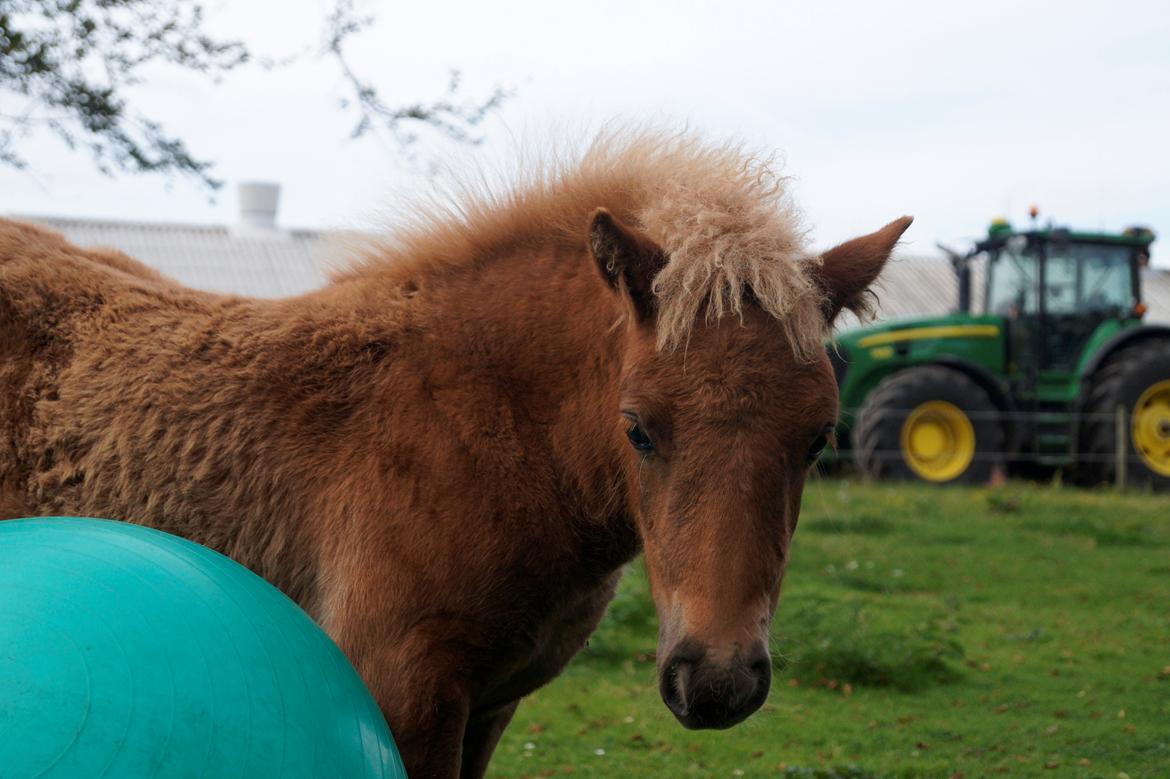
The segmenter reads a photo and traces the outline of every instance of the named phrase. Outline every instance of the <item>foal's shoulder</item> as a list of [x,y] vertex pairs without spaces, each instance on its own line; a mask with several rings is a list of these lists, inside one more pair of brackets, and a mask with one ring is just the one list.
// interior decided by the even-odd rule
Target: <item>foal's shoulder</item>
[[46,258],[66,252],[71,247],[60,233],[31,223],[10,219],[0,218],[0,267],[12,266],[32,257]]
[[140,312],[152,310],[190,311],[208,309],[219,296],[190,289],[123,253],[110,248],[83,248],[69,242],[62,234],[35,224],[0,218],[0,319],[24,321],[26,328],[59,331],[72,316],[81,315],[90,320],[110,306]]

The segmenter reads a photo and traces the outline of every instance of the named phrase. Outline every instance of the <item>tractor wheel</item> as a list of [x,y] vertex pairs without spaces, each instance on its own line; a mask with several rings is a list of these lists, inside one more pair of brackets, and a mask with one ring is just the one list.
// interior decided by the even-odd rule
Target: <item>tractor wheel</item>
[[1003,458],[1004,432],[998,410],[985,390],[963,373],[943,366],[929,365],[904,370],[887,377],[870,394],[859,411],[853,437],[857,463],[863,473],[873,479],[920,480],[936,483],[986,483]]
[[1123,347],[1110,357],[1091,379],[1079,447],[1086,456],[1081,472],[1093,483],[1116,480],[1116,408],[1123,407],[1128,415],[1126,474],[1128,483],[1150,486],[1159,491],[1170,490],[1170,340],[1150,340]]

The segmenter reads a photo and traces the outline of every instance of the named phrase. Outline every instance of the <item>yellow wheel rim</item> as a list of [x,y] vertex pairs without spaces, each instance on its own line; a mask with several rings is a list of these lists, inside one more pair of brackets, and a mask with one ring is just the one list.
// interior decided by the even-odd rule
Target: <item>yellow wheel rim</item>
[[1163,380],[1152,385],[1143,392],[1133,408],[1131,426],[1131,437],[1135,448],[1145,465],[1157,474],[1170,477],[1170,380]]
[[960,476],[972,462],[975,452],[975,435],[973,427],[967,415],[956,406],[948,402],[935,400],[923,403],[912,411],[902,425],[900,439],[903,458],[912,471],[923,479],[934,482],[946,482]]

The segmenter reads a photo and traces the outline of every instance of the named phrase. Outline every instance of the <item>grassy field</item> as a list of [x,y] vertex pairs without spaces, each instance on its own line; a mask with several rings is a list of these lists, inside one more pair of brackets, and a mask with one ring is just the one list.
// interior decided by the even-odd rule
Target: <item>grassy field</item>
[[958,777],[992,776],[1141,778],[1170,777],[1170,498],[1015,485],[993,490],[878,486],[823,479],[808,488],[772,639],[777,668],[771,695],[763,709],[737,728],[721,732],[690,732],[678,725],[658,698],[653,663],[656,623],[643,572],[633,565],[600,630],[561,678],[522,703],[492,762],[490,777],[619,776]]

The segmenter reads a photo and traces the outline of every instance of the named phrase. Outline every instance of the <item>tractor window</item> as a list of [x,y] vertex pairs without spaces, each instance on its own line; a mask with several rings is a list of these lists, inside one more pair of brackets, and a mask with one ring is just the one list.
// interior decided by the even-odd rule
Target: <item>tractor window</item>
[[[1055,315],[1075,314],[1088,311],[1099,312],[1114,312],[1129,309],[1134,303],[1130,270],[1131,248],[1123,246],[1070,242],[1050,242],[1046,249],[1044,301],[1046,312]],[[1038,264],[1030,248],[1024,245],[1007,246],[993,257],[986,310],[990,313],[1011,317],[1037,313]]]
[[1078,296],[1079,308],[1098,311],[1119,310],[1128,310],[1134,302],[1130,266],[1130,247],[1084,244],[1069,247],[1069,253],[1078,259],[1081,277]]
[[1045,271],[1045,309],[1050,314],[1068,314],[1076,312],[1078,308],[1078,278],[1080,265],[1079,258],[1066,247],[1064,250],[1050,251]]
[[1132,303],[1129,247],[1082,243],[1054,244],[1049,245],[1046,272],[1045,305],[1048,312],[1055,314],[1069,314],[1087,311],[1111,311],[1128,308]]
[[990,275],[986,310],[991,313],[1014,318],[1024,314],[1037,313],[1036,295],[1037,263],[1035,257],[1024,246],[1012,247],[1005,247],[994,257],[989,269]]

